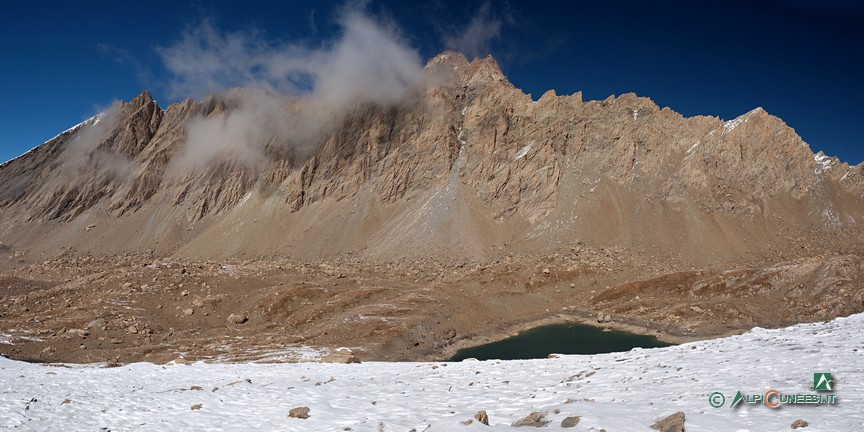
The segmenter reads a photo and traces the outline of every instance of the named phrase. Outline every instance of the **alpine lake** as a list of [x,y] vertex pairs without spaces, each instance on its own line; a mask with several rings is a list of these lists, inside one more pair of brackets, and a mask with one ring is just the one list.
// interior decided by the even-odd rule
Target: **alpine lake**
[[502,340],[459,350],[449,361],[460,361],[470,358],[481,360],[513,360],[545,358],[550,354],[579,354],[586,355],[628,351],[634,348],[651,348],[671,346],[672,344],[660,341],[656,337],[606,329],[590,325],[569,323],[547,325],[534,328]]

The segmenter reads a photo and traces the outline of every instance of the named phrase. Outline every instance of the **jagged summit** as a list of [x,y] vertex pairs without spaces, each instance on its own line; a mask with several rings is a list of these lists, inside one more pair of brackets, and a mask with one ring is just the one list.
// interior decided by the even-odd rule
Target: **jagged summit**
[[[388,106],[364,103],[297,138],[310,108],[302,103],[278,103],[258,113],[279,127],[235,134],[229,129],[207,129],[212,125],[231,125],[238,105],[229,100],[244,90],[200,101],[186,100],[162,109],[147,91],[107,112],[95,122],[74,128],[0,168],[0,242],[50,249],[61,242],[104,251],[152,249],[210,256],[245,253],[323,256],[351,252],[380,256],[437,254],[484,256],[516,243],[526,250],[554,248],[577,240],[669,254],[685,254],[695,262],[806,247],[830,250],[846,239],[855,242],[862,232],[864,177],[861,169],[813,152],[784,121],[758,108],[729,121],[702,116],[688,118],[631,93],[596,101],[583,101],[581,93],[559,96],[551,89],[536,101],[512,85],[491,56],[469,62],[461,53],[446,51],[430,60],[425,69],[432,87],[420,97]],[[189,145],[192,124],[195,138],[225,146],[226,150],[196,164],[183,162],[196,155]],[[97,236],[85,227],[101,226]]]
[[447,66],[463,67],[468,65],[468,61],[464,54],[455,51],[447,50],[437,55],[427,62],[426,68],[442,65]]

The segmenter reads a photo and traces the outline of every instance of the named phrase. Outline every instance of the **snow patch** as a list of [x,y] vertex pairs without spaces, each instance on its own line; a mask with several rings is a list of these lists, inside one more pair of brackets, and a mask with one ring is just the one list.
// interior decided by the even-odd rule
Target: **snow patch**
[[[256,430],[325,431],[350,429],[360,431],[401,431],[514,430],[512,423],[534,411],[543,411],[552,423],[543,430],[560,430],[561,421],[568,416],[582,416],[577,430],[649,430],[650,424],[676,411],[686,412],[686,430],[749,430],[754,431],[787,430],[795,419],[804,418],[814,430],[859,430],[864,422],[864,364],[860,348],[864,343],[864,313],[823,323],[805,324],[774,330],[756,328],[742,335],[657,349],[635,349],[629,352],[594,355],[566,355],[553,359],[443,363],[394,363],[366,362],[359,364],[288,363],[276,364],[247,363],[131,364],[119,367],[58,367],[0,359],[0,429],[43,430]],[[813,372],[831,372],[837,383],[838,404],[823,406],[787,406],[775,411],[763,405],[743,405],[732,411],[728,407],[737,391],[759,394],[773,388],[785,394],[812,394]],[[480,410],[488,412],[490,426],[460,424]],[[288,419],[286,411],[298,406],[310,407],[309,419]],[[708,397],[718,391],[726,398],[723,408],[711,408]]]
[[832,229],[837,229],[840,225],[840,219],[838,214],[834,210],[830,208],[825,208],[822,213],[822,217],[824,224],[828,227]]
[[528,144],[519,151],[515,156],[513,160],[514,162],[518,160],[527,155],[531,148],[531,144]]
[[252,196],[252,192],[249,192],[243,196],[237,205],[237,207],[243,206],[251,197]]
[[723,127],[723,135],[728,134],[741,124],[746,123],[753,114],[760,110],[760,108],[756,108],[732,120],[724,122]]
[[686,151],[684,159],[688,159],[694,152],[699,146],[701,144],[701,140],[695,143]]
[[818,176],[829,170],[837,161],[837,158],[830,157],[824,154],[825,153],[821,151],[814,155],[814,161],[816,162],[817,166],[814,173]]
[[101,113],[96,115],[67,129],[41,144],[34,147],[22,154],[4,162],[0,164],[0,169],[12,162],[33,152],[40,147],[45,144],[68,132],[75,131],[83,126],[88,125],[94,125],[98,123],[103,114]]

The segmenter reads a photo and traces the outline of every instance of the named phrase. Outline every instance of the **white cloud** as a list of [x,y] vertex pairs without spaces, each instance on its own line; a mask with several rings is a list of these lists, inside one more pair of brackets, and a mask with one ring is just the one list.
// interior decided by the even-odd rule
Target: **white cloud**
[[[226,152],[235,152],[248,161],[256,160],[265,141],[289,142],[296,146],[299,141],[311,139],[317,133],[339,120],[356,104],[368,102],[385,105],[397,103],[404,97],[405,91],[420,79],[424,67],[420,55],[403,39],[395,25],[377,20],[360,10],[348,8],[338,17],[342,32],[337,39],[318,47],[301,44],[269,41],[258,31],[222,32],[208,21],[187,31],[179,41],[158,51],[168,71],[173,75],[172,95],[199,97],[237,87],[245,89],[223,95],[233,102],[233,109],[208,118],[196,118],[188,124],[189,140],[182,152],[179,164],[201,165]],[[295,109],[298,103],[303,104],[303,110]]]
[[469,58],[482,57],[490,53],[492,41],[500,37],[502,22],[499,18],[493,16],[490,5],[487,1],[479,8],[468,26],[460,32],[443,38],[444,42],[448,49],[459,51],[466,55]]

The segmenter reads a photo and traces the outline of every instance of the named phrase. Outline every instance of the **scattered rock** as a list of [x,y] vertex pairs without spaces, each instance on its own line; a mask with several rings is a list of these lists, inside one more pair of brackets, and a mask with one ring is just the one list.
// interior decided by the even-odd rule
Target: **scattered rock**
[[791,429],[805,428],[809,426],[808,422],[802,419],[797,419],[790,425]]
[[545,412],[533,412],[525,417],[512,424],[513,427],[541,427],[545,426],[551,422],[551,421],[545,419]]
[[245,315],[239,314],[232,314],[234,313],[230,314],[228,318],[228,322],[232,324],[242,324],[248,321],[248,319]]
[[354,354],[350,349],[342,347],[338,349],[334,352],[322,358],[320,361],[326,363],[344,363],[342,364],[360,363],[360,360]]
[[545,275],[549,275],[551,272],[549,268],[544,268],[542,271],[543,274]]
[[489,420],[486,411],[478,411],[475,415],[474,417],[478,422],[488,426],[489,424]]
[[184,297],[189,295],[190,294],[188,290],[184,290],[180,293],[182,294],[180,295]]
[[192,316],[194,313],[194,308],[188,308],[183,310],[183,314],[186,316]]
[[608,314],[604,314],[601,312],[597,314],[597,322],[600,323],[606,323],[611,322],[611,316]]
[[552,353],[547,356],[547,359],[555,359],[561,357],[557,354]]
[[74,335],[75,336],[82,337],[82,338],[88,335],[90,333],[87,331],[82,329],[72,328],[74,329],[69,329],[65,332],[68,334]]
[[650,428],[663,432],[684,432],[685,430],[684,426],[685,418],[684,413],[679,411],[654,423]]
[[196,404],[191,407],[191,410],[199,410],[204,406],[201,404]]
[[310,410],[308,407],[302,406],[304,407],[298,407],[294,408],[289,411],[289,417],[292,418],[304,419],[308,419]]
[[561,424],[562,429],[563,428],[570,428],[574,427],[578,424],[580,420],[580,416],[571,416],[573,417],[568,417],[563,420]]
[[96,319],[87,324],[87,329],[92,330],[106,330],[108,325],[107,321],[103,319]]
[[464,425],[469,425],[473,423],[473,419],[469,419],[459,422]]

